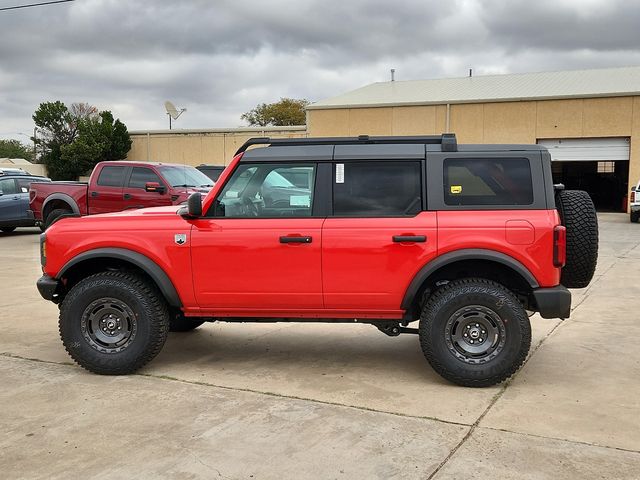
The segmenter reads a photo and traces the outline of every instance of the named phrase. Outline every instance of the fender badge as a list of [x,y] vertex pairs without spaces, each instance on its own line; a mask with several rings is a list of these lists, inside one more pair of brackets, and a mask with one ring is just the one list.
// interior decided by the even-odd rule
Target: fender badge
[[187,240],[187,235],[185,234],[175,234],[174,239],[176,244],[181,245],[185,244]]

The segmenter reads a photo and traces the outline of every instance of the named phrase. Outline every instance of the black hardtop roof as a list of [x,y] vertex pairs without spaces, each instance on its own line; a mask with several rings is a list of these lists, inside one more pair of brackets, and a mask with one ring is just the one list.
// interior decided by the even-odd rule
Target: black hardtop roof
[[[544,147],[536,144],[496,144],[458,145],[455,134],[443,134],[427,136],[375,136],[361,135],[357,137],[319,137],[285,138],[258,137],[249,139],[237,150],[236,154],[247,152],[243,159],[248,161],[260,158],[264,160],[276,153],[290,153],[281,156],[283,161],[304,158],[319,160],[327,160],[334,146],[354,146],[375,145],[379,146],[381,156],[387,155],[391,158],[404,156],[401,152],[412,153],[409,157],[414,157],[419,145],[424,145],[427,151],[454,152],[520,151],[535,151],[544,150]],[[266,147],[247,150],[250,146],[262,145]]]

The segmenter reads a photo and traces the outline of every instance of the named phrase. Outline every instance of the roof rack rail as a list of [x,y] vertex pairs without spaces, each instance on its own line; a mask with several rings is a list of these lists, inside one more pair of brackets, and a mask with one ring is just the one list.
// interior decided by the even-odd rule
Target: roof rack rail
[[291,138],[281,138],[273,139],[269,137],[258,137],[249,139],[236,151],[235,155],[245,152],[250,146],[255,145],[291,146],[296,145],[339,145],[362,144],[442,144],[442,152],[453,152],[457,151],[457,142],[455,134],[451,133],[446,133],[441,135],[423,136],[375,136],[361,135],[357,137],[313,137]]

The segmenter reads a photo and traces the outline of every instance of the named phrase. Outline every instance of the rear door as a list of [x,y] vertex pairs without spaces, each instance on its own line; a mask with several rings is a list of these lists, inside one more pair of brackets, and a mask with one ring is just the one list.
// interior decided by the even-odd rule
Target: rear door
[[42,179],[36,179],[29,177],[23,178],[16,178],[17,190],[17,194],[19,197],[19,212],[18,212],[20,220],[26,220],[31,219],[33,214],[29,212],[29,191],[31,182],[36,181],[41,181]]
[[[133,166],[123,189],[123,209],[140,208],[171,205],[171,196],[165,183],[151,168],[139,166]],[[145,189],[145,185],[150,182],[154,182],[159,183],[162,188],[158,191],[148,192]]]
[[435,212],[426,211],[424,166],[425,145],[346,145],[335,147],[332,186],[332,215],[324,222],[322,262],[325,308],[368,310],[398,312],[405,292],[414,276],[424,264],[436,256],[438,243]]
[[0,223],[15,221],[19,218],[20,202],[20,197],[17,192],[15,179],[11,178],[6,178],[4,179],[0,179],[0,191],[3,195],[0,195]]
[[96,182],[89,185],[88,200],[88,207],[89,214],[94,214],[114,212],[124,210],[125,204],[123,197],[123,190],[125,179],[131,167],[122,165],[104,165],[99,173]]

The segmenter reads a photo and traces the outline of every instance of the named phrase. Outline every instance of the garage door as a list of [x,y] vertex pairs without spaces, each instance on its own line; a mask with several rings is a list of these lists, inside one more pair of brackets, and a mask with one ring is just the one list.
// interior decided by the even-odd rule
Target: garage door
[[628,138],[587,138],[583,139],[552,139],[538,140],[538,144],[545,146],[549,151],[553,161],[612,161],[629,160],[629,147],[630,143]]

